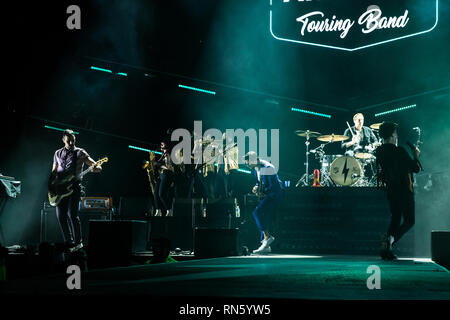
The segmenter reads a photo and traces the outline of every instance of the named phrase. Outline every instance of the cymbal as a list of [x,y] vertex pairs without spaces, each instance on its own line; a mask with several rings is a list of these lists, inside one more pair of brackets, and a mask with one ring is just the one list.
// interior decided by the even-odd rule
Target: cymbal
[[370,125],[370,129],[371,128],[375,130],[379,130],[380,127],[382,123],[377,123]]
[[330,135],[324,135],[317,137],[317,140],[325,142],[337,142],[344,141],[349,139],[349,137],[344,135],[336,135],[332,134]]
[[321,133],[315,132],[309,130],[303,131],[305,130],[296,130],[295,133],[297,136],[306,137],[317,137],[321,135]]

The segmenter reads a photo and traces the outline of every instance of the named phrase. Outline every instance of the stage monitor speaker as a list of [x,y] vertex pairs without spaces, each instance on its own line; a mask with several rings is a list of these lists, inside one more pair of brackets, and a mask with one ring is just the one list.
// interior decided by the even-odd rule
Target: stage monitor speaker
[[120,197],[119,208],[119,214],[121,219],[130,220],[136,219],[137,220],[145,220],[149,218],[152,214],[153,207],[152,197]]
[[128,265],[132,254],[138,251],[144,251],[147,247],[147,236],[148,228],[147,221],[129,220],[103,221],[104,220],[89,220],[89,235],[88,258],[89,268],[103,268],[120,266],[124,266]]
[[89,244],[89,223],[91,220],[95,220],[110,221],[109,214],[104,212],[80,212],[79,215],[81,225],[82,235],[83,245],[88,246]]
[[[56,216],[56,207],[52,207],[46,202],[41,210],[41,224],[39,242],[51,242],[55,243],[64,242],[64,238],[58,220]],[[89,244],[89,220],[105,220],[109,219],[107,212],[101,211],[97,212],[93,211],[81,211],[77,214],[80,219],[81,229],[81,234],[84,246]]]
[[234,229],[222,228],[194,228],[194,255],[198,258],[211,258],[218,257],[235,256],[239,255],[239,229],[235,228]]
[[178,248],[184,251],[193,251],[193,218],[192,214],[193,206],[193,199],[175,198],[173,206],[173,217],[151,217],[151,226],[150,239],[163,238],[170,238],[171,250]]
[[450,268],[450,230],[446,231],[432,231],[431,236],[431,252],[432,260],[437,263],[445,267],[446,268]]
[[56,215],[56,207],[50,206],[50,204],[45,201],[43,207],[41,210],[40,233],[40,242],[47,242],[60,243],[64,242],[64,238]]

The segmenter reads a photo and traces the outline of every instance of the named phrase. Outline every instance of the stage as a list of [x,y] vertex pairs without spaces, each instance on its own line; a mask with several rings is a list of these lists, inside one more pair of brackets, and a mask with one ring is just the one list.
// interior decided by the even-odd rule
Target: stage
[[[94,295],[143,295],[155,297],[192,298],[196,297],[223,298],[250,298],[266,299],[363,300],[437,300],[450,298],[450,271],[428,259],[414,259],[404,258],[391,262],[382,261],[378,257],[356,256],[311,256],[272,254],[264,256],[245,256],[218,258],[149,265],[145,265],[89,271],[81,274],[81,290],[70,290],[65,286],[68,275],[64,274],[11,281],[0,284],[1,292],[9,294],[52,294],[63,295],[67,294]],[[380,271],[380,289],[368,289],[367,280],[374,272],[368,272],[368,266],[378,266]]]
[[[336,308],[323,308],[321,302],[345,303],[345,320],[354,315],[360,318],[378,311],[385,317],[411,309],[397,303],[402,299],[434,316],[438,311],[415,303],[419,300],[450,300],[450,162],[450,112],[450,1],[428,0],[380,1],[320,0],[198,1],[176,0],[95,1],[11,3],[5,8],[6,35],[6,93],[0,113],[0,248],[0,294],[3,308],[13,309],[7,297],[21,305],[13,311],[40,311],[61,317],[55,306],[71,314],[78,310],[95,319],[92,311],[106,312],[123,306],[129,319],[135,313],[149,318],[178,319],[215,318],[203,308],[211,301],[226,319],[244,319],[251,313],[226,313],[224,305],[244,306],[269,305],[274,319],[310,317],[301,304],[312,302],[312,318],[329,311],[337,318]],[[352,300],[370,301],[371,306],[359,313]],[[377,308],[372,303],[393,300],[392,306]],[[286,302],[287,309],[273,307]],[[62,297],[67,307],[55,302]],[[32,309],[30,301],[40,304]]]

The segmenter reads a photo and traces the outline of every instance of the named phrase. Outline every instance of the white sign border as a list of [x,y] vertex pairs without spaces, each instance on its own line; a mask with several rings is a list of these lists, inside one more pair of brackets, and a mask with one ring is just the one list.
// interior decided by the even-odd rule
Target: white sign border
[[[407,35],[400,37],[382,41],[367,45],[351,49],[347,48],[328,45],[310,42],[301,41],[297,40],[282,38],[275,35],[272,29],[272,9],[270,9],[270,32],[273,37],[278,40],[296,43],[327,48],[332,49],[347,51],[351,52],[371,47],[391,42],[411,37],[430,32],[435,29],[438,23],[439,18],[438,17],[439,14],[438,5],[439,0],[436,0],[436,18],[434,26],[430,29],[412,34]],[[270,0],[270,6],[272,6],[272,0]]]

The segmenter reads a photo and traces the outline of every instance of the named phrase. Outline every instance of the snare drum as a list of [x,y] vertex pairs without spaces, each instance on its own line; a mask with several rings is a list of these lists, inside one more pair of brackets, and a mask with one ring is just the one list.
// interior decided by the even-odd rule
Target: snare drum
[[330,169],[330,176],[333,181],[337,184],[343,186],[348,186],[352,185],[358,181],[362,175],[362,169],[359,161],[352,157],[348,156],[342,156],[335,159],[332,163]]

